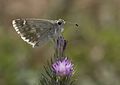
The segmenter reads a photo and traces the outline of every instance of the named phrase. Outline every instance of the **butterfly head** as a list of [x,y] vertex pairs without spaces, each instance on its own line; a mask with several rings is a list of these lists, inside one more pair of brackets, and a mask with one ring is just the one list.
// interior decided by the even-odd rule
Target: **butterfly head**
[[60,25],[60,26],[65,24],[65,21],[63,19],[59,19],[58,21],[57,19],[57,24]]
[[56,21],[57,24],[60,29],[61,27],[61,31],[63,31],[63,29],[65,22],[63,19],[60,19]]

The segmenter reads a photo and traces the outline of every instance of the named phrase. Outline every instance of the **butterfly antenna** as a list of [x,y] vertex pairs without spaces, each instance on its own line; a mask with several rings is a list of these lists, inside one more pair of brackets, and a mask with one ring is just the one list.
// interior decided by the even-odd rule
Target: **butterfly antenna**
[[67,21],[66,23],[73,25],[77,28],[79,28],[79,25],[77,23],[69,22]]

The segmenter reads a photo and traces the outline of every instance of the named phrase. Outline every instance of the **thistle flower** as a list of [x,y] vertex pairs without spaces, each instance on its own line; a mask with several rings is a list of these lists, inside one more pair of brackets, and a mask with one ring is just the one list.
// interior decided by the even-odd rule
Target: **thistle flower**
[[58,60],[54,63],[53,63],[52,67],[53,69],[53,73],[54,71],[56,75],[61,76],[71,76],[73,72],[73,65],[70,60],[67,59],[69,58],[66,58]]
[[45,71],[46,74],[43,74],[42,72],[42,76],[40,81],[41,85],[75,85],[74,82],[75,82],[73,78],[72,80],[73,69],[73,65],[70,60],[66,57],[65,56],[64,52],[67,44],[67,42],[64,38],[63,36],[59,36],[55,41],[54,39],[55,43],[55,51],[54,58],[50,60],[52,61],[50,62],[48,62],[48,66],[46,66],[44,67]]

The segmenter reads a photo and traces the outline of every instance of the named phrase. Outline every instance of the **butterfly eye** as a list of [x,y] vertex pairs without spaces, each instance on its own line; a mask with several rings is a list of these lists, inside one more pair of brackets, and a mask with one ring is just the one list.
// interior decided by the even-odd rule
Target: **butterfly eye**
[[58,22],[58,25],[61,25],[62,23],[63,22]]

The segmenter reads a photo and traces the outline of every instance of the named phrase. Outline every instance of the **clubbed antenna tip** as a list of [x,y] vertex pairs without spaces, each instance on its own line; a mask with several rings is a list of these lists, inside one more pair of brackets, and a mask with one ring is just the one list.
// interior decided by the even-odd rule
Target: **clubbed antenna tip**
[[80,25],[76,24],[74,24],[78,27]]

